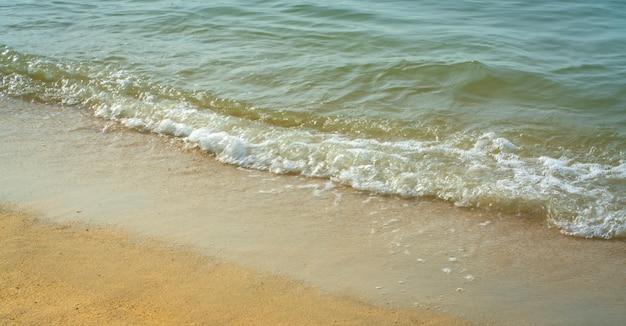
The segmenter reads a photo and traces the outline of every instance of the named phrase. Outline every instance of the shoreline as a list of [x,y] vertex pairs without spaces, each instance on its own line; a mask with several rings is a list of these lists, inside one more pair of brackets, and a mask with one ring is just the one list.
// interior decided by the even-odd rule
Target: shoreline
[[423,199],[404,199],[361,192],[324,180],[238,168],[217,162],[209,155],[185,147],[180,140],[128,130],[109,121],[98,120],[77,109],[37,104],[3,98],[0,102],[0,135],[5,140],[0,147],[0,204],[13,203],[14,209],[53,223],[81,223],[154,239],[257,272],[282,275],[314,287],[323,295],[353,298],[380,307],[407,308],[418,307],[483,324],[513,325],[588,324],[592,322],[618,326],[626,316],[623,308],[626,298],[619,285],[626,284],[623,262],[626,258],[625,241],[620,239],[608,241],[565,237],[543,221],[455,207],[448,203]]
[[209,325],[391,325],[471,325],[467,321],[416,309],[381,308],[346,298],[322,296],[314,289],[294,280],[285,277],[254,272],[244,268],[214,261],[195,253],[167,247],[151,240],[138,239],[118,232],[77,223],[71,224],[50,224],[16,212],[9,212],[0,208],[0,237],[2,244],[0,255],[0,301],[4,302],[0,310],[0,319],[15,324],[81,325],[87,324],[180,325],[188,324]]

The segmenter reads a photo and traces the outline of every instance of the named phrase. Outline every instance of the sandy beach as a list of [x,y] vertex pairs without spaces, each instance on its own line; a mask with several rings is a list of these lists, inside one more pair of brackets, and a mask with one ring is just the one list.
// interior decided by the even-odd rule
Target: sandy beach
[[128,130],[108,121],[96,119],[81,110],[2,99],[0,106],[0,203],[3,207],[0,300],[0,318],[12,324],[82,324],[89,322],[108,324],[218,324],[229,325],[264,324],[410,324],[441,325],[474,323],[502,325],[620,325],[625,317],[626,252],[624,239],[605,241],[563,236],[541,219],[454,207],[449,203],[428,199],[406,199],[361,192],[324,180],[238,168],[218,162],[180,140]]
[[421,310],[381,308],[346,298],[322,296],[314,289],[289,278],[255,272],[239,267],[214,261],[194,253],[166,246],[162,243],[135,238],[109,230],[94,228],[80,224],[49,224],[18,213],[2,211],[0,215],[0,302],[0,319],[3,325],[203,325],[469,325],[468,322]]

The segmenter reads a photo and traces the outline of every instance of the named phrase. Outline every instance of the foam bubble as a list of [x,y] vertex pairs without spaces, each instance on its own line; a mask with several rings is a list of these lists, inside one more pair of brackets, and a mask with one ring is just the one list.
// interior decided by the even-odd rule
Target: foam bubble
[[211,132],[211,129],[203,129],[194,130],[188,137],[189,141],[197,142],[201,149],[214,153],[220,161],[228,163],[243,163],[248,156],[248,150],[250,146],[239,138],[223,131],[219,132]]
[[169,119],[164,119],[166,120],[161,121],[155,126],[153,130],[158,133],[168,135],[173,135],[179,137],[189,136],[194,129],[184,124],[175,122]]

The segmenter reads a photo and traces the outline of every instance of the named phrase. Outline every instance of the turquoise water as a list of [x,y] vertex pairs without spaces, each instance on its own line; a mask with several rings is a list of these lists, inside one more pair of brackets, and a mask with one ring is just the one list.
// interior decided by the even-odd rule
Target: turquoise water
[[408,197],[436,197],[462,207],[478,207],[528,218],[543,218],[566,234],[588,237],[610,238],[626,236],[626,4],[622,1],[575,2],[569,1],[394,1],[381,3],[372,1],[93,1],[87,4],[76,1],[19,1],[0,1],[0,93],[6,96],[77,107],[132,128],[177,137],[212,154],[220,161],[275,172],[328,178],[362,190]]

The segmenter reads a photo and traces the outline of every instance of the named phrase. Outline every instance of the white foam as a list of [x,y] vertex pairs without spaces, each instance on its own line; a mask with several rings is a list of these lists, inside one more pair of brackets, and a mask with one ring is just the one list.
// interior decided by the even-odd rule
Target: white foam
[[161,121],[155,126],[153,130],[158,133],[168,135],[173,135],[179,137],[185,137],[190,135],[193,129],[185,124],[175,122],[169,119],[166,119]]
[[198,144],[202,150],[213,152],[220,161],[228,163],[243,163],[248,155],[248,151],[249,145],[243,142],[240,138],[233,136],[228,133],[223,131],[215,132],[208,128],[200,128],[202,129],[197,129],[190,133],[187,140]]
[[181,137],[202,149],[215,154],[218,160],[244,167],[271,171],[277,173],[296,173],[308,176],[330,178],[324,186],[316,185],[314,194],[318,196],[334,188],[334,182],[345,184],[357,189],[383,194],[395,194],[407,197],[434,196],[463,207],[483,207],[514,213],[532,213],[545,214],[551,223],[567,234],[607,238],[626,235],[626,207],[617,194],[626,177],[626,161],[614,166],[579,162],[565,157],[557,158],[545,156],[533,157],[521,157],[522,148],[493,132],[484,133],[472,140],[471,135],[460,134],[445,141],[424,141],[410,140],[383,142],[373,139],[349,138],[339,134],[325,134],[302,129],[270,127],[261,123],[194,109],[184,103],[163,103],[150,106],[137,100],[97,106],[96,115],[117,120],[132,128]]

